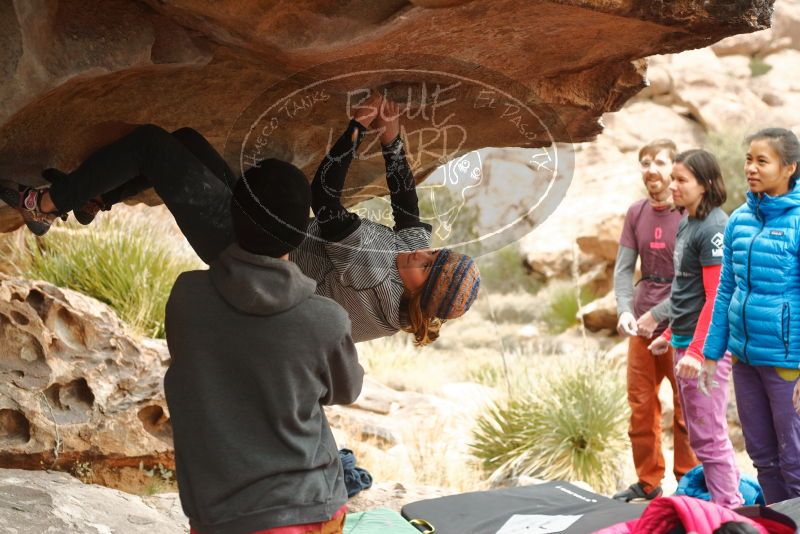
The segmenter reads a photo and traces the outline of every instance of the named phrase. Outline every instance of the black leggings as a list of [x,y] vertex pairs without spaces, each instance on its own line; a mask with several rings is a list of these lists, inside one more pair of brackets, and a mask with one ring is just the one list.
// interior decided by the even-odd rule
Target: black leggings
[[226,162],[204,137],[193,129],[183,128],[171,134],[156,125],[142,125],[123,137],[101,148],[88,157],[77,169],[52,185],[50,189],[51,198],[58,211],[67,212],[82,206],[91,199],[100,196],[108,205],[118,202],[152,186],[174,217],[180,229],[200,258],[207,264],[216,259],[225,248],[235,241],[229,207],[234,178]]
[[[173,215],[179,227],[199,257],[208,264],[235,240],[229,206],[236,179],[224,159],[202,135],[190,128],[181,128],[171,134],[162,128],[150,124],[137,127],[132,132],[92,153],[75,171],[54,182],[50,189],[51,198],[58,211],[64,213],[81,207],[93,198],[100,197],[108,207],[152,186]],[[347,170],[366,130],[353,119],[322,162],[311,185],[313,211],[317,215],[321,238],[338,241],[351,234],[360,224],[359,217],[343,208],[340,200]],[[401,146],[384,149],[396,230],[411,226],[429,226],[420,222],[414,179]]]

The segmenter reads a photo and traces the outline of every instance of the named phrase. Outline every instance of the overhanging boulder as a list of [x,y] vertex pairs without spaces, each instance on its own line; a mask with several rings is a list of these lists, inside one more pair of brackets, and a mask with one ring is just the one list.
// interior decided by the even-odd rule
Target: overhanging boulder
[[[706,46],[727,36],[767,28],[773,0],[650,1],[567,0],[544,2],[429,0],[375,2],[367,0],[333,4],[319,0],[277,3],[268,9],[256,1],[202,2],[195,0],[108,1],[90,5],[79,0],[36,2],[3,0],[0,9],[0,177],[32,185],[43,184],[39,172],[50,165],[69,171],[94,149],[116,138],[136,124],[155,123],[169,129],[191,125],[209,138],[237,171],[247,157],[246,142],[260,146],[259,156],[289,159],[311,176],[332,134],[343,128],[349,103],[362,87],[384,87],[394,99],[408,102],[410,118],[405,119],[415,174],[421,180],[437,166],[467,151],[487,146],[540,147],[552,143],[590,140],[602,130],[597,118],[616,109],[645,85],[645,56]],[[380,158],[368,159],[352,169],[347,196],[381,194],[364,188],[383,182]],[[270,105],[283,121],[262,140],[255,134],[267,132]],[[1,208],[0,231],[8,231],[20,223]],[[438,121],[431,109],[439,106]]]

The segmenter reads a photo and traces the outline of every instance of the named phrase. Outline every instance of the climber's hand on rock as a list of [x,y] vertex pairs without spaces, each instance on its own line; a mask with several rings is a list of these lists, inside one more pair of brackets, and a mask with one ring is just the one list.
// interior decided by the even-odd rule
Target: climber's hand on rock
[[353,108],[353,119],[360,123],[365,128],[370,128],[373,122],[379,113],[383,99],[380,93],[373,90],[367,98],[357,104]]
[[383,146],[388,146],[399,135],[400,129],[400,109],[398,105],[390,100],[384,98],[378,114],[372,126],[380,132],[380,141]]

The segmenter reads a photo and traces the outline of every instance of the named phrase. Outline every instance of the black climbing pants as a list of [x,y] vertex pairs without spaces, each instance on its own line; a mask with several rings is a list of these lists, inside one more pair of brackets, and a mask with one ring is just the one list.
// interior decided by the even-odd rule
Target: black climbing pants
[[[178,226],[200,258],[208,264],[235,240],[229,208],[233,188],[238,177],[233,174],[224,159],[200,133],[190,128],[182,128],[172,133],[152,124],[138,127],[128,134],[92,153],[76,170],[53,183],[50,189],[51,198],[58,211],[64,213],[80,208],[90,200],[99,196],[108,207],[152,186],[174,217]],[[341,196],[348,168],[365,130],[354,119],[320,164],[312,184],[312,206],[323,238],[335,241],[343,239],[358,227],[360,221],[357,215],[349,212],[341,205]],[[420,222],[414,180],[399,138],[384,152],[396,230],[411,226],[427,225]]]
[[75,171],[53,183],[50,189],[51,199],[60,213],[82,207],[90,199],[100,197],[109,205],[120,201],[152,186],[174,217],[180,229],[200,258],[209,264],[229,245],[235,241],[229,207],[234,178],[226,162],[204,137],[193,129],[183,128],[172,133],[152,124],[136,127],[132,132],[92,153]]

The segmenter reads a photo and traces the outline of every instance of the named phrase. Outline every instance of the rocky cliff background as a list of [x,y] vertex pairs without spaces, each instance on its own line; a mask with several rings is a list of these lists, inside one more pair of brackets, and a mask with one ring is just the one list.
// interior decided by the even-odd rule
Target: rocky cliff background
[[[521,240],[520,248],[533,275],[543,279],[571,278],[572,245],[579,247],[582,282],[591,284],[598,296],[606,295],[611,289],[613,266],[624,215],[629,205],[644,193],[636,163],[638,149],[650,140],[662,137],[672,138],[681,150],[700,147],[713,151],[722,163],[731,208],[741,203],[746,186],[743,176],[744,153],[743,142],[746,135],[764,127],[779,126],[800,133],[800,115],[798,105],[800,80],[800,2],[780,1],[775,4],[774,24],[770,29],[725,39],[709,47],[675,54],[659,55],[648,58],[648,86],[616,112],[603,115],[604,132],[593,142],[577,144],[575,170],[570,190],[556,212],[538,229]],[[615,323],[613,294],[584,310],[587,324],[593,330],[610,329]]]

